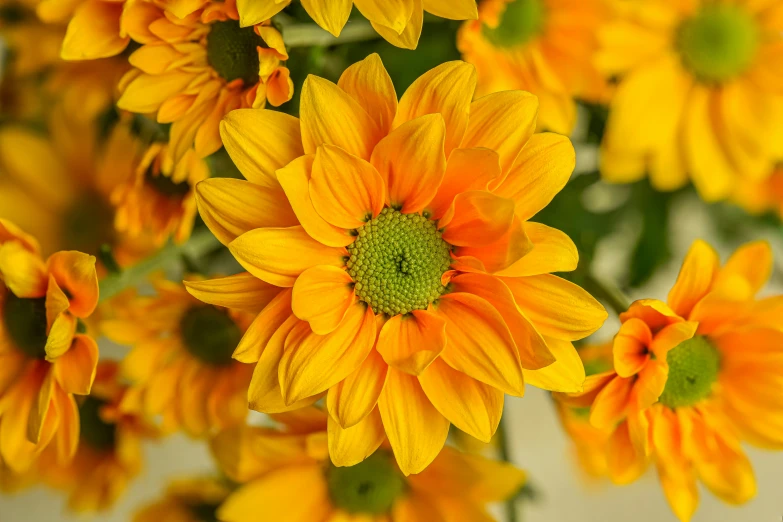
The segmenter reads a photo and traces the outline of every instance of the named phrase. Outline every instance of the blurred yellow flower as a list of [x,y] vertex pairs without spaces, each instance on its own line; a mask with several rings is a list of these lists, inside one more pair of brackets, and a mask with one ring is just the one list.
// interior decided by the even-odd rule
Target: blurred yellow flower
[[276,107],[291,99],[294,88],[287,69],[279,64],[288,58],[280,32],[270,25],[261,24],[241,28],[233,1],[224,2],[215,0],[207,3],[204,7],[181,18],[168,8],[159,8],[154,4],[140,1],[128,3],[123,17],[129,34],[143,45],[128,58],[134,69],[127,73],[119,86],[122,94],[117,104],[119,108],[143,114],[156,113],[158,123],[171,123],[168,160],[176,163],[184,157],[190,148],[194,148],[197,156],[202,158],[217,151],[222,146],[218,128],[221,118],[233,109],[265,106],[267,101]]
[[333,522],[348,520],[370,520],[393,522],[449,520],[488,521],[494,520],[486,510],[487,504],[504,500],[518,491],[525,481],[525,473],[506,463],[495,462],[476,456],[464,454],[447,447],[442,450],[428,469],[417,475],[406,476],[397,466],[390,451],[385,447],[362,462],[350,467],[337,467],[328,462],[327,439],[332,433],[327,434],[326,415],[313,408],[276,417],[286,425],[285,429],[246,427],[222,433],[212,441],[213,452],[225,473],[240,485],[217,510],[217,519],[226,522],[251,522],[257,520],[272,520],[283,522],[318,520]]
[[143,459],[141,443],[144,438],[155,438],[156,432],[142,417],[121,412],[119,406],[127,392],[127,387],[121,384],[118,365],[112,361],[102,361],[98,367],[94,384],[89,396],[85,397],[79,404],[79,445],[74,459],[66,465],[61,464],[47,451],[42,455],[39,465],[39,473],[42,479],[52,487],[65,491],[68,495],[68,508],[76,512],[87,512],[104,511],[111,508],[125,491],[130,481],[141,473]]
[[739,0],[728,2],[672,0],[641,0],[632,2],[617,2],[618,16],[599,33],[602,48],[597,57],[597,64],[607,75],[619,77],[619,85],[611,103],[609,118],[602,145],[601,170],[606,180],[629,183],[649,174],[653,186],[660,190],[673,190],[685,184],[690,177],[703,199],[710,201],[725,199],[743,182],[742,175],[759,181],[769,175],[776,160],[783,156],[783,45],[783,3],[772,1]]
[[715,250],[700,240],[691,247],[667,303],[655,300],[636,301],[621,317],[622,325],[613,343],[614,370],[587,377],[583,393],[560,398],[573,406],[590,406],[591,425],[611,432],[612,457],[609,461],[610,477],[619,484],[633,481],[643,472],[649,459],[655,463],[662,485],[674,513],[682,521],[689,521],[698,504],[697,477],[720,499],[731,504],[745,503],[757,493],[753,470],[739,443],[743,440],[767,449],[783,449],[783,324],[783,300],[778,296],[761,299],[754,298],[771,273],[772,255],[767,242],[750,243],[737,250],[722,268]]
[[[167,281],[160,276],[152,280],[157,296],[138,296],[131,290],[111,301],[111,315],[101,322],[101,331],[116,342],[134,347],[122,361],[123,376],[133,384],[122,405],[123,411],[141,412],[150,417],[161,415],[164,432],[171,432],[180,429],[192,436],[203,436],[244,421],[247,415],[246,396],[253,366],[232,360],[231,355],[253,318],[251,313],[206,305],[190,296],[180,282]],[[247,284],[258,287],[254,279],[233,277],[236,284]],[[198,278],[188,277],[189,282],[198,288]],[[266,303],[258,302],[252,311],[259,311]]]
[[168,486],[164,498],[140,509],[133,517],[132,522],[159,522],[163,521],[190,522],[208,522],[217,520],[215,512],[231,491],[225,484],[217,480],[209,478],[196,478],[192,479],[182,479],[174,481]]
[[774,212],[783,220],[783,164],[779,164],[773,171],[771,175],[762,180],[746,180],[738,184],[733,194],[731,199],[749,212],[755,214],[761,214],[767,212]]
[[84,334],[80,321],[92,313],[98,301],[98,283],[94,257],[75,251],[57,252],[44,261],[40,256],[37,241],[8,221],[0,218],[0,405],[0,461],[14,472],[21,473],[29,469],[40,453],[51,443],[58,459],[64,463],[74,456],[78,442],[79,416],[73,394],[85,395],[90,392],[98,360],[98,346],[92,338]]
[[331,439],[331,456],[337,466],[360,462],[380,444],[385,430],[403,473],[420,473],[435,457],[446,440],[450,422],[480,440],[489,441],[500,420],[505,393],[522,396],[525,381],[546,389],[577,391],[583,383],[584,369],[571,342],[597,330],[607,316],[602,306],[581,288],[550,273],[575,269],[578,255],[572,241],[560,231],[529,221],[565,185],[574,166],[574,151],[567,137],[551,134],[534,134],[537,98],[522,91],[498,93],[473,101],[475,70],[463,61],[444,64],[418,78],[399,101],[378,55],[347,68],[338,85],[311,75],[302,90],[301,120],[278,112],[254,110],[233,111],[222,123],[222,137],[230,155],[248,180],[210,178],[196,186],[202,219],[250,274],[242,285],[239,278],[187,285],[193,295],[210,304],[233,307],[246,303],[266,304],[233,354],[237,360],[257,364],[248,395],[251,408],[265,412],[284,411],[311,404],[327,393],[331,429],[342,435]]
[[[322,27],[335,36],[339,36],[349,18],[353,5],[372,23],[373,28],[384,38],[395,46],[410,49],[416,49],[422,31],[424,12],[443,18],[455,20],[477,19],[476,0],[303,0],[302,5],[311,17]],[[241,24],[247,26],[259,23],[272,17],[290,4],[292,0],[237,0]]]
[[466,61],[475,65],[478,73],[477,96],[495,92],[517,89],[528,91],[537,96],[540,104],[538,119],[539,128],[569,135],[577,122],[575,97],[598,103],[607,97],[608,88],[602,75],[591,61],[597,48],[596,30],[608,17],[608,8],[605,0],[483,0],[479,5],[479,20],[464,23],[458,34],[458,48]]

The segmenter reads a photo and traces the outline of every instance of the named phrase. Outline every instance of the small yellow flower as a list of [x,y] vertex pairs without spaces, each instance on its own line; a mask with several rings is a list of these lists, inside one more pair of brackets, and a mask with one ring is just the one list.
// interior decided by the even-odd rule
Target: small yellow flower
[[597,56],[597,64],[607,75],[619,77],[619,84],[610,106],[610,114],[602,146],[601,169],[605,179],[615,182],[632,182],[649,174],[653,186],[660,190],[673,190],[692,180],[703,199],[713,201],[728,198],[743,181],[743,176],[759,180],[769,175],[776,160],[783,156],[783,67],[783,6],[780,2],[688,0],[640,0],[632,2],[617,2],[618,16],[599,33],[602,47]]
[[[114,341],[134,347],[122,362],[123,376],[133,384],[122,405],[123,411],[139,411],[150,417],[161,415],[165,433],[180,429],[193,436],[203,436],[244,421],[247,415],[246,393],[254,367],[234,360],[230,356],[253,318],[253,314],[206,305],[190,296],[182,284],[164,280],[162,276],[152,280],[157,296],[138,296],[131,290],[112,301],[111,316],[102,321],[101,330]],[[231,280],[240,285],[252,278],[234,276]],[[262,301],[254,306],[248,303],[249,309],[257,312],[264,306]],[[197,288],[200,283],[198,278],[189,277],[189,282]]]
[[577,249],[564,233],[529,220],[566,184],[574,166],[574,151],[567,137],[546,133],[534,135],[537,98],[515,90],[474,100],[475,70],[463,62],[446,63],[420,77],[399,100],[378,55],[373,55],[347,69],[337,85],[311,75],[302,88],[301,120],[279,112],[255,110],[234,111],[222,122],[222,136],[229,154],[248,180],[210,178],[196,186],[202,219],[250,274],[188,286],[192,294],[205,302],[230,308],[249,303],[264,306],[233,355],[237,360],[257,364],[248,395],[251,409],[275,413],[311,404],[325,395],[330,418],[332,460],[339,466],[361,462],[387,436],[404,473],[419,473],[435,458],[446,439],[450,423],[481,440],[489,442],[499,423],[505,393],[521,397],[526,382],[548,389],[577,391],[584,381],[584,369],[571,342],[595,331],[607,317],[604,308],[581,288],[550,273],[575,269]]
[[[455,20],[477,19],[476,0],[303,0],[302,4],[310,16],[322,27],[338,37],[349,18],[353,5],[369,20],[380,35],[395,46],[410,49],[416,49],[422,31],[424,12],[443,18]],[[241,24],[245,26],[256,24],[272,17],[290,4],[292,0],[237,0]]]
[[88,317],[96,307],[98,299],[98,283],[94,257],[73,251],[55,253],[45,262],[40,256],[37,242],[8,221],[0,219],[0,361],[0,460],[14,472],[20,473],[30,468],[38,455],[50,444],[62,463],[73,457],[78,442],[79,416],[73,394],[84,395],[90,392],[98,359],[98,346],[92,338],[84,334],[79,320]]
[[130,35],[143,45],[128,58],[134,67],[123,79],[120,86],[122,94],[117,103],[119,108],[142,114],[156,113],[158,122],[171,123],[169,157],[173,163],[180,161],[190,148],[194,148],[197,156],[203,158],[222,147],[218,127],[222,117],[233,109],[265,106],[267,101],[276,107],[291,99],[294,88],[287,69],[279,64],[288,58],[282,37],[274,27],[262,23],[249,27],[240,27],[235,7],[231,1],[224,2],[215,0],[182,18],[168,8],[159,8],[154,4],[140,1],[127,4],[124,19]]
[[141,473],[143,459],[141,441],[157,436],[156,432],[143,418],[120,411],[119,407],[127,392],[127,387],[120,383],[118,363],[106,360],[98,366],[94,385],[89,395],[79,402],[79,438],[78,449],[73,460],[66,465],[60,464],[47,450],[39,461],[39,475],[47,484],[68,494],[68,508],[76,512],[92,512],[109,510],[125,491],[130,481]]
[[232,491],[223,482],[210,478],[193,478],[173,481],[167,488],[164,498],[140,509],[133,517],[133,522],[158,522],[165,521],[188,522],[208,522],[217,520],[215,513],[217,509]]
[[359,464],[349,467],[336,467],[328,461],[326,415],[314,408],[278,416],[285,426],[281,429],[245,427],[222,433],[212,441],[213,452],[225,473],[240,485],[217,510],[217,519],[226,522],[250,522],[258,520],[273,520],[281,522],[310,521],[374,520],[392,522],[405,522],[413,520],[449,520],[494,521],[486,510],[487,504],[504,500],[518,491],[525,481],[525,473],[506,463],[494,462],[480,457],[461,453],[448,447],[443,449],[428,469],[417,475],[406,476],[397,466],[389,448],[384,447]]
[[587,378],[583,393],[559,397],[565,402],[578,407],[590,406],[590,424],[610,433],[609,475],[617,484],[634,481],[650,461],[656,464],[662,485],[674,513],[682,521],[689,521],[698,504],[697,477],[718,497],[731,504],[745,503],[757,493],[753,470],[739,442],[744,441],[768,449],[783,449],[783,333],[783,300],[778,296],[758,300],[755,296],[771,274],[772,254],[766,242],[749,243],[736,251],[722,268],[715,250],[700,240],[691,247],[667,303],[655,300],[636,301],[621,317],[622,324],[613,344],[613,369]]
[[574,97],[594,102],[603,101],[609,90],[602,75],[592,63],[592,57],[597,48],[596,30],[609,17],[605,0],[483,0],[479,5],[479,20],[465,23],[458,33],[458,47],[466,61],[476,66],[478,75],[477,95],[515,89],[528,91],[537,96],[540,104],[538,127],[563,134],[570,134],[576,122],[576,105]]

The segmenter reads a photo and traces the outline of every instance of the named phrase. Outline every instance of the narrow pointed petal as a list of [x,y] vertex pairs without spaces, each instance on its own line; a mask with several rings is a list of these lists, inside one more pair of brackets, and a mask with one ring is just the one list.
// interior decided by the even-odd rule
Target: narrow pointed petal
[[693,308],[699,300],[707,294],[719,269],[719,256],[712,247],[702,240],[697,240],[691,246],[685,258],[676,282],[669,293],[668,303],[672,310],[681,316],[687,318]]
[[416,310],[406,315],[397,315],[389,319],[383,326],[379,334],[376,348],[386,362],[397,369],[413,375],[420,375],[442,352],[446,343],[446,320],[431,311],[423,310]]
[[497,273],[498,276],[521,277],[558,272],[569,272],[575,270],[578,264],[578,252],[575,245],[568,235],[558,230],[539,223],[525,222],[523,225],[526,235],[533,245],[533,249],[516,262],[507,268]]
[[[402,30],[402,32],[396,30],[386,25],[374,21],[370,22],[374,29],[386,40],[393,45],[405,49],[416,49],[423,29],[423,10],[421,6],[421,0],[412,0],[413,6],[413,10],[409,20]],[[402,0],[407,3],[410,0]],[[359,0],[362,2],[366,0]]]
[[302,0],[302,5],[315,22],[336,37],[339,36],[350,15],[353,3],[352,0]]
[[392,123],[396,115],[398,103],[397,96],[391,79],[382,62],[380,57],[377,53],[373,53],[363,60],[347,68],[341,76],[337,85],[356,100],[359,104],[376,122],[383,136],[387,134],[392,130]]
[[358,464],[374,453],[386,438],[382,421],[378,409],[375,408],[359,422],[351,427],[345,428],[341,427],[330,415],[327,428],[329,451],[332,463],[336,466],[352,466]]
[[288,289],[281,289],[264,308],[253,321],[243,336],[232,357],[240,362],[249,363],[257,362],[266,346],[277,330],[292,316],[291,307],[291,299],[292,291]]
[[54,361],[54,377],[65,392],[81,395],[86,395],[90,392],[95,376],[99,354],[97,343],[90,337],[85,335],[77,335],[68,351]]
[[330,389],[327,396],[327,407],[330,415],[342,428],[346,429],[357,424],[368,415],[375,407],[386,380],[388,366],[376,350],[372,350],[360,367],[342,381]]
[[556,360],[550,365],[537,370],[523,370],[525,383],[548,391],[567,393],[578,393],[582,391],[585,380],[585,371],[582,360],[571,342],[545,336],[547,347]]
[[194,297],[205,303],[227,308],[241,310],[251,313],[259,313],[277,296],[281,289],[257,278],[248,272],[244,272],[227,277],[196,281],[183,281],[188,292]]

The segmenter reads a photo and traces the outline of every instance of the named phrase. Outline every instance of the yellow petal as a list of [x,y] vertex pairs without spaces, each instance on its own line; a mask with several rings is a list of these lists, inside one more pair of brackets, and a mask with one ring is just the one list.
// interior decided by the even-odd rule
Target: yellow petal
[[416,377],[390,368],[384,389],[380,396],[378,406],[386,433],[401,471],[406,475],[419,473],[429,465],[442,449],[448,435],[449,423],[435,408],[424,393]]
[[438,227],[445,228],[442,238],[454,246],[468,246],[477,247],[486,246],[498,240],[510,230],[514,217],[514,204],[512,200],[500,197],[486,191],[468,191],[456,196],[451,207],[444,215],[440,221]]
[[414,375],[419,375],[440,355],[446,343],[446,323],[445,319],[428,310],[414,310],[410,314],[393,316],[383,326],[378,337],[376,349],[383,357],[387,364],[401,371]]
[[425,11],[439,17],[454,20],[474,20],[478,18],[477,4],[475,0],[423,0],[423,7]]
[[45,347],[47,361],[53,362],[61,356],[71,347],[76,329],[76,322],[72,315],[62,313],[55,319],[50,328]]
[[510,332],[499,312],[486,300],[471,294],[457,292],[444,295],[439,301],[438,312],[444,315],[447,320],[446,330],[447,344],[441,356],[445,362],[455,369],[512,395],[519,396],[524,395],[524,381],[518,352]]
[[141,113],[151,113],[157,111],[163,102],[179,93],[183,92],[196,77],[195,73],[170,72],[166,74],[158,75],[140,74],[127,84],[120,98],[117,102],[118,107],[125,110]]
[[117,55],[125,49],[131,38],[120,36],[120,20],[124,6],[119,3],[96,0],[88,0],[77,8],[68,26],[61,51],[61,57],[66,60],[79,60],[103,58]]
[[558,230],[539,223],[525,222],[523,226],[526,234],[533,245],[533,249],[516,262],[507,268],[497,273],[498,276],[521,277],[557,272],[568,272],[576,269],[578,262],[578,251],[572,240],[564,233]]
[[427,208],[433,218],[438,220],[450,208],[455,197],[459,194],[473,190],[486,190],[491,182],[501,176],[498,154],[492,150],[481,148],[473,149],[454,149],[448,159],[446,169],[443,180],[435,196]]
[[406,91],[400,100],[394,123],[395,128],[420,116],[438,113],[442,115],[446,125],[445,153],[447,157],[461,143],[467,127],[471,103],[476,86],[476,67],[461,61],[454,61],[442,64],[419,77]]
[[96,257],[79,252],[71,251],[54,253],[47,261],[50,276],[54,278],[60,288],[65,291],[70,302],[69,312],[78,317],[85,318],[92,314],[97,305],[99,296],[98,279],[96,268]]
[[608,470],[613,483],[620,485],[628,484],[638,479],[646,469],[646,460],[644,456],[636,451],[631,441],[627,422],[623,422],[613,432],[608,442],[607,459]]
[[326,246],[312,239],[301,226],[285,228],[263,228],[252,230],[241,235],[228,245],[229,249],[240,264],[253,275],[273,285],[291,288],[300,274],[312,266],[323,265],[343,267],[345,250]]
[[261,2],[254,0],[237,0],[236,4],[240,19],[240,23],[242,27],[246,27],[256,25],[268,20],[277,14],[289,4],[291,0],[272,0]]
[[[250,109],[238,109],[227,114],[220,123],[220,133],[224,146],[238,168],[247,180],[267,188],[279,187],[275,171],[285,166],[298,157],[304,154],[299,119],[278,111]],[[275,137],[271,142],[269,137]]]
[[439,114],[423,116],[403,124],[378,143],[373,152],[371,161],[385,182],[387,189],[387,203],[391,206],[400,206],[403,213],[416,213],[425,208],[435,195],[444,175],[446,164],[444,145],[446,130],[443,118]]
[[26,249],[22,243],[15,241],[11,241],[0,245],[0,274],[6,287],[18,297],[23,298],[34,298],[41,297],[46,294],[48,280],[44,263],[38,256]]
[[253,363],[257,362],[266,346],[275,333],[292,314],[291,309],[291,300],[292,290],[285,289],[280,291],[257,316],[248,328],[232,356],[236,360],[246,363]]
[[670,291],[668,297],[668,303],[672,310],[681,316],[688,317],[696,303],[706,295],[711,287],[712,283],[718,272],[720,263],[718,255],[710,245],[701,240],[696,240],[691,246],[684,260],[676,282]]
[[197,281],[184,281],[185,288],[194,297],[203,302],[217,306],[245,311],[251,313],[259,313],[279,294],[280,288],[265,282],[246,272],[226,277]]
[[27,423],[27,441],[37,444],[41,442],[42,434],[46,418],[53,406],[52,407],[53,389],[56,387],[52,371],[47,371],[35,396]]
[[338,81],[338,86],[357,101],[362,108],[375,120],[382,135],[388,134],[391,130],[398,104],[397,97],[392,81],[381,60],[377,53],[373,53],[363,60],[352,65],[345,70]]
[[353,3],[352,0],[303,0],[302,5],[315,22],[336,37],[339,36],[350,15]]
[[84,335],[76,335],[70,349],[54,361],[54,376],[65,392],[82,395],[86,395],[90,392],[95,376],[99,354],[97,345],[91,337]]
[[386,380],[388,366],[376,350],[372,350],[360,367],[341,382],[330,388],[327,397],[327,407],[330,415],[342,428],[346,429],[357,424],[368,415],[375,407]]
[[582,360],[571,342],[545,336],[547,347],[556,360],[553,364],[537,370],[523,370],[524,378],[526,383],[545,390],[549,390],[554,392],[573,393],[581,392],[585,381],[585,371]]
[[529,219],[549,204],[554,197],[567,183],[575,167],[575,151],[568,137],[550,133],[543,133],[532,136],[522,149],[506,178],[494,192],[500,196],[512,199],[516,202],[518,216],[524,220]]
[[386,198],[384,181],[374,167],[366,161],[351,155],[339,148],[329,145],[325,145],[318,148],[313,166],[310,184],[310,195],[313,206],[323,219],[336,226],[347,229],[355,229],[364,225],[366,221],[377,216],[383,208]]
[[357,8],[363,16],[372,22],[387,27],[399,35],[409,22],[414,11],[414,4],[413,0],[355,0],[355,4]]
[[419,377],[419,381],[428,398],[441,414],[459,429],[484,442],[489,443],[497,428],[502,414],[504,399],[503,392],[453,369],[441,360],[435,360]]
[[303,147],[306,154],[314,154],[319,146],[326,144],[334,145],[357,157],[369,159],[375,144],[380,140],[381,134],[377,124],[362,107],[359,103],[336,85],[324,79],[311,75],[305,80],[300,97],[301,102],[300,115]]
[[[386,40],[394,46],[406,49],[415,49],[417,45],[422,32],[423,24],[423,10],[421,6],[421,0],[412,0],[413,8],[410,18],[401,32],[394,29],[386,25],[373,21],[371,23],[372,27]],[[367,1],[377,3],[377,0],[367,0]],[[402,1],[407,2],[410,0],[403,0]],[[399,0],[393,0],[398,2]]]
[[354,302],[355,298],[352,279],[344,269],[332,266],[315,266],[304,271],[297,279],[293,287],[292,302],[293,313],[300,319],[309,323],[310,327],[316,334],[325,335],[335,330],[339,325]]
[[[742,299],[751,298],[762,288],[769,278],[772,270],[772,252],[768,241],[761,240],[748,243],[742,246],[735,251],[718,273],[714,285],[730,295],[734,293],[734,297]],[[750,296],[738,294],[738,288],[731,283],[734,277],[744,280],[751,292]]]
[[200,182],[196,187],[196,200],[201,217],[210,229],[223,244],[228,244],[246,232],[257,228],[294,226],[298,223],[294,212],[280,189],[268,188],[243,180],[228,178],[212,178]]
[[376,407],[358,423],[348,428],[341,427],[331,416],[328,421],[328,436],[329,452],[332,463],[336,466],[352,466],[361,462],[374,453],[385,439],[384,429],[378,409]]
[[454,249],[454,256],[456,260],[474,259],[479,263],[468,271],[479,271],[494,274],[506,269],[522,258],[533,249],[533,244],[527,236],[522,221],[515,215],[506,233],[495,241],[487,245],[478,247],[470,246],[459,247]]
[[285,340],[285,352],[280,362],[278,372],[284,400],[289,404],[322,392],[341,381],[360,367],[374,345],[376,333],[375,318],[371,310],[362,303],[357,302],[349,309],[340,325],[328,335],[319,335],[313,332],[307,323],[299,323]]

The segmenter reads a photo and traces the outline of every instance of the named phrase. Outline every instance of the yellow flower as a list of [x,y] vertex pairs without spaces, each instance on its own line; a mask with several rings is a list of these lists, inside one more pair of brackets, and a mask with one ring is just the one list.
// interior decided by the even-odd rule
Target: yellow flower
[[569,135],[576,123],[576,104],[573,98],[580,98],[595,102],[602,101],[609,90],[602,76],[592,63],[592,58],[597,46],[596,31],[608,16],[605,0],[483,0],[479,6],[479,20],[466,22],[458,33],[458,47],[466,61],[476,66],[478,75],[477,95],[515,89],[528,91],[537,96],[540,104],[538,122],[539,128]]
[[84,333],[79,321],[92,313],[98,301],[98,284],[94,257],[75,251],[54,253],[45,263],[40,256],[37,242],[8,221],[0,219],[0,460],[14,472],[20,473],[30,468],[36,457],[51,443],[58,459],[64,462],[73,457],[78,440],[79,416],[73,394],[84,395],[90,392],[98,359],[98,347],[94,340]]
[[607,317],[604,308],[581,288],[549,273],[575,269],[577,249],[563,232],[529,221],[566,183],[574,166],[574,151],[567,137],[534,133],[537,99],[521,90],[494,94],[472,102],[475,85],[474,67],[459,61],[443,64],[418,79],[399,100],[378,55],[347,68],[338,85],[312,75],[303,85],[300,120],[279,112],[255,110],[234,111],[221,123],[222,136],[229,154],[248,180],[209,179],[196,186],[200,216],[250,274],[188,286],[193,295],[210,304],[233,307],[265,305],[233,355],[237,360],[257,364],[248,395],[251,408],[266,412],[284,411],[313,403],[328,392],[332,458],[337,465],[355,464],[374,451],[386,432],[404,473],[419,473],[440,452],[451,423],[482,441],[490,441],[501,416],[504,393],[522,396],[525,381],[549,389],[577,391],[585,373],[571,341],[593,333]]
[[60,57],[66,60],[88,60],[115,56],[124,51],[130,42],[127,32],[121,28],[121,19],[126,2],[113,0],[40,0],[37,4],[37,12],[40,19],[50,24],[67,25],[64,38],[60,37]]
[[141,443],[144,438],[152,438],[157,434],[141,417],[121,412],[119,407],[127,392],[127,387],[120,383],[118,364],[112,361],[104,361],[98,366],[93,389],[79,404],[79,445],[74,459],[66,465],[61,465],[46,452],[39,461],[39,472],[42,479],[54,488],[62,490],[68,494],[68,508],[76,512],[104,511],[112,507],[124,492],[129,482],[140,474],[143,460]]
[[742,182],[738,183],[731,199],[747,211],[754,214],[760,214],[770,211],[776,213],[783,220],[783,165],[778,165],[773,171],[771,175],[762,180],[754,180],[746,179]]
[[595,427],[611,431],[609,471],[614,482],[626,483],[637,479],[650,459],[656,464],[662,485],[673,511],[681,521],[689,521],[698,504],[697,477],[718,497],[731,504],[745,503],[757,493],[753,470],[739,442],[744,441],[767,449],[783,449],[783,325],[783,300],[778,296],[761,299],[754,298],[770,275],[772,263],[770,247],[764,242],[749,243],[736,251],[722,268],[715,250],[700,240],[691,247],[667,303],[655,300],[638,300],[621,316],[622,324],[613,344],[614,370],[587,377],[583,393],[560,398],[574,406],[590,406],[590,421]]
[[672,190],[684,185],[690,177],[703,199],[710,201],[724,199],[731,195],[743,178],[762,179],[771,172],[775,160],[783,155],[783,40],[783,3],[771,1],[738,0],[729,2],[672,0],[642,0],[621,3],[617,18],[600,32],[602,48],[597,57],[598,66],[610,76],[619,76],[620,82],[610,106],[610,114],[602,146],[601,169],[606,180],[617,182],[630,182],[642,178],[648,171],[653,186],[660,190]]
[[230,489],[220,481],[209,478],[196,478],[194,479],[184,479],[173,481],[168,487],[164,498],[141,509],[133,517],[133,522],[158,522],[165,521],[188,522],[200,522],[217,520],[214,513],[230,493]]
[[124,17],[130,35],[143,46],[130,55],[129,61],[135,67],[123,79],[120,87],[122,94],[117,104],[119,108],[143,114],[156,112],[158,123],[171,123],[169,157],[175,163],[193,146],[198,157],[205,157],[222,147],[218,127],[221,118],[234,108],[265,107],[267,100],[276,107],[292,98],[293,85],[287,68],[280,66],[280,61],[289,59],[280,32],[270,25],[260,24],[249,27],[240,27],[234,3],[214,0],[201,9],[179,19],[174,11],[156,7],[150,3],[140,1],[127,4]]
[[[354,5],[382,37],[395,46],[410,49],[416,49],[422,31],[424,12],[443,18],[455,20],[477,19],[476,0],[303,0],[302,4],[310,16],[322,27],[335,36],[339,36],[348,19]],[[272,17],[290,4],[291,0],[237,0],[241,24],[245,26],[256,24]]]
[[212,443],[213,451],[224,472],[240,485],[218,509],[216,518],[224,522],[251,522],[257,520],[273,520],[281,522],[310,521],[374,520],[388,522],[405,522],[413,520],[495,520],[486,511],[486,504],[504,500],[518,491],[525,481],[525,473],[506,463],[494,462],[480,457],[461,453],[451,448],[443,448],[429,468],[418,475],[407,476],[398,468],[390,451],[385,447],[353,467],[336,467],[328,461],[326,415],[314,409],[287,414],[277,418],[287,425],[284,429],[245,427],[222,433]]
[[[149,417],[161,415],[165,432],[182,429],[192,436],[205,436],[217,430],[243,422],[247,415],[246,394],[253,366],[232,360],[231,354],[252,320],[253,314],[206,305],[190,296],[182,284],[165,280],[161,275],[152,281],[158,296],[137,296],[134,291],[129,291],[112,301],[113,316],[102,321],[101,328],[104,334],[118,343],[134,346],[122,362],[123,376],[133,384],[122,406],[125,411],[141,411]],[[254,280],[233,277],[237,284],[247,283],[258,287]],[[255,309],[249,304],[249,309],[258,312],[264,305],[260,302]],[[199,281],[191,276],[189,282],[198,288]]]

